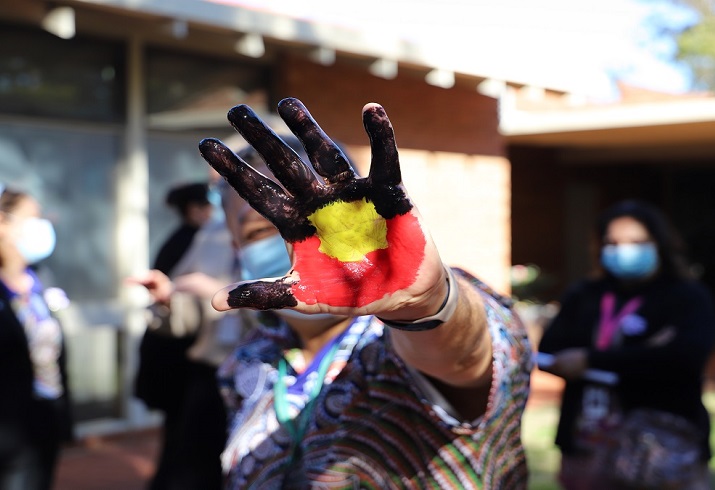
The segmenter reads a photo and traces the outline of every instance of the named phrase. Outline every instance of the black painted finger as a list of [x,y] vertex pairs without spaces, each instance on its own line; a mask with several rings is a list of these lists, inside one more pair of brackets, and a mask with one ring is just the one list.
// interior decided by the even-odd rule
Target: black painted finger
[[274,282],[268,282],[258,281],[240,284],[233,290],[228,293],[228,305],[232,308],[250,308],[260,310],[279,309],[296,306],[298,303],[291,290],[291,284],[281,280]]
[[235,189],[237,193],[262,215],[275,224],[280,231],[284,224],[294,219],[296,213],[291,199],[281,187],[270,179],[254,169],[239,157],[219,140],[208,138],[201,141],[199,145],[200,152],[204,159]]
[[401,173],[397,148],[393,129],[385,111],[380,105],[372,103],[366,105],[363,109],[363,123],[370,140],[372,156],[370,171],[368,178],[370,188],[370,198],[373,202],[378,213],[386,219],[408,212],[413,207],[401,185]]
[[296,196],[303,196],[315,193],[315,188],[319,186],[319,181],[308,166],[302,161],[296,152],[281,140],[279,136],[260,119],[251,108],[245,105],[240,105],[231,109],[228,114],[228,118],[232,125],[244,138],[262,157],[271,171],[282,185],[292,194]]
[[342,151],[327,135],[312,117],[308,110],[300,100],[293,98],[286,98],[279,102],[278,107],[279,114],[293,133],[301,140],[313,166],[318,174],[323,177],[330,183],[344,182],[356,178],[355,174],[346,157]]
[[372,183],[377,185],[395,186],[401,184],[401,175],[398,155],[393,128],[383,107],[377,104],[372,103],[366,105],[363,110],[363,123],[370,140],[372,155],[369,177]]

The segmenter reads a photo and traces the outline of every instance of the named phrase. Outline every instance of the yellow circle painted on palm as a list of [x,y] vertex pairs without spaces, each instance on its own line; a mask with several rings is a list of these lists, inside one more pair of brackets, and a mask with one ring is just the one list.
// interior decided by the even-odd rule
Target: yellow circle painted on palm
[[345,262],[356,262],[362,260],[366,254],[378,249],[387,249],[387,227],[385,219],[377,213],[373,203],[363,199],[351,202],[337,201],[319,209],[308,217],[309,221],[315,226],[320,243],[319,251],[329,256]]

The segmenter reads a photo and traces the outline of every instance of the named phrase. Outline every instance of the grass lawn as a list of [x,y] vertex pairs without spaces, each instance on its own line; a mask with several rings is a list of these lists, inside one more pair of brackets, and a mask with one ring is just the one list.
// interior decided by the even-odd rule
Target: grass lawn
[[560,461],[560,453],[553,442],[559,414],[558,405],[552,404],[541,404],[535,407],[529,407],[524,414],[522,425],[522,439],[526,449],[529,472],[529,490],[558,490],[559,487],[556,482],[556,474],[558,470]]

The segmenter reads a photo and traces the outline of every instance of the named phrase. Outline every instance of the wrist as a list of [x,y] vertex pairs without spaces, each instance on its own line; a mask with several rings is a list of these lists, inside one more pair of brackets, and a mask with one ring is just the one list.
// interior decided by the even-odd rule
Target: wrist
[[445,267],[447,288],[446,295],[439,309],[435,314],[413,320],[399,320],[385,319],[378,317],[386,326],[402,330],[417,331],[428,330],[433,329],[450,320],[456,310],[458,302],[459,294],[458,286],[453,272],[450,267]]

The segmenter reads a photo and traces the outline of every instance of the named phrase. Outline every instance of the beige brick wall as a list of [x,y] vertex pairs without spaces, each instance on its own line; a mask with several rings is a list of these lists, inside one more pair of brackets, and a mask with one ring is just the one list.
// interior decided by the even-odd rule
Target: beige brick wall
[[510,241],[510,166],[508,161],[501,157],[475,156],[454,153],[402,150],[401,155],[404,183],[426,222],[445,263],[461,267],[473,273],[499,291],[505,293],[509,292]]

